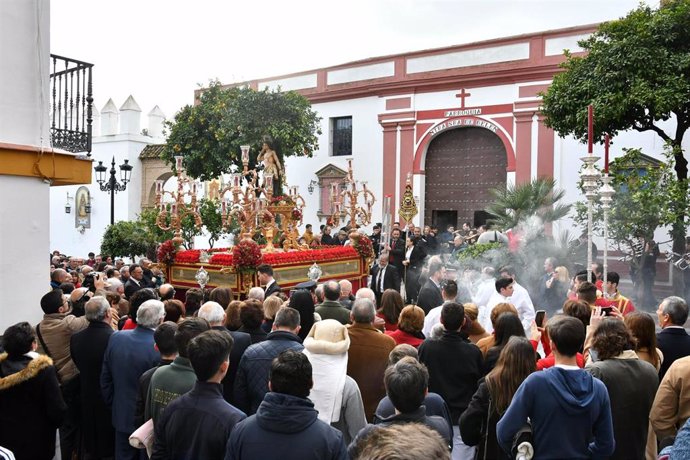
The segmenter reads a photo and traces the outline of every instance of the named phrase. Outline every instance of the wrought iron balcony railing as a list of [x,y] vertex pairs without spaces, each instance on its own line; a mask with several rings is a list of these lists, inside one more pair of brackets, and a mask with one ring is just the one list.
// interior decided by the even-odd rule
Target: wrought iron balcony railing
[[93,107],[92,86],[92,64],[73,59],[51,54],[52,72],[50,76],[51,94],[51,139],[53,148],[60,148],[74,153],[85,152],[90,156],[92,141],[92,111]]

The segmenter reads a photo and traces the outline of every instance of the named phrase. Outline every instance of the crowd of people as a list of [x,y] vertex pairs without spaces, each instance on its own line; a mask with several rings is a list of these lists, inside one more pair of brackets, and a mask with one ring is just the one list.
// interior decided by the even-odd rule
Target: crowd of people
[[653,316],[639,310],[617,289],[621,277],[610,271],[603,286],[600,265],[572,277],[553,257],[544,260],[544,275],[536,286],[521,286],[514,267],[485,268],[476,276],[451,274],[444,258],[457,238],[443,240],[435,251],[433,240],[423,229],[409,227],[407,237],[396,227],[389,243],[374,239],[379,255],[371,270],[369,286],[354,286],[348,279],[301,283],[286,293],[267,264],[257,267],[259,285],[251,287],[243,301],[227,287],[176,291],[146,258],[131,264],[90,254],[87,260],[52,255],[50,287],[39,303],[44,315],[39,324],[17,323],[3,331],[0,359],[0,458],[33,459],[227,459],[438,459],[568,458],[653,459],[667,454],[676,459],[690,457],[690,406],[683,390],[690,381],[690,337],[684,329],[689,307],[681,297],[667,297],[657,306],[658,334]]

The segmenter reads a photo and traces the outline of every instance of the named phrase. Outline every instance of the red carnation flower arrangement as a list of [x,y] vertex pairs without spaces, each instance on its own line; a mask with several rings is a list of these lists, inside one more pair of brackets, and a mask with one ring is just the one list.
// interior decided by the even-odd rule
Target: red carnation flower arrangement
[[168,266],[172,265],[174,262],[176,257],[177,251],[175,244],[171,240],[167,240],[160,244],[157,251],[157,261]]
[[375,253],[374,253],[372,241],[365,235],[361,235],[361,236],[357,241],[353,241],[352,245],[362,258],[366,259],[370,259],[374,258]]
[[233,248],[232,257],[232,265],[237,273],[252,273],[256,272],[256,268],[261,264],[262,254],[259,245],[253,240],[247,238],[242,240]]

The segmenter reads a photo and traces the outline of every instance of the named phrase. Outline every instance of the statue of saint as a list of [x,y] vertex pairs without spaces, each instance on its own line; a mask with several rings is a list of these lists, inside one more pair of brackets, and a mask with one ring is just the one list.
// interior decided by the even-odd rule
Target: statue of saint
[[209,182],[208,189],[208,198],[211,200],[217,200],[221,197],[219,196],[220,186],[220,182],[216,177]]
[[278,156],[276,152],[273,150],[268,142],[263,142],[262,149],[257,158],[257,160],[262,162],[264,169],[264,175],[270,174],[273,178],[273,195],[275,196],[282,195],[282,184],[285,183],[285,172]]
[[79,218],[85,218],[87,217],[86,206],[86,194],[81,194],[78,206],[78,214]]

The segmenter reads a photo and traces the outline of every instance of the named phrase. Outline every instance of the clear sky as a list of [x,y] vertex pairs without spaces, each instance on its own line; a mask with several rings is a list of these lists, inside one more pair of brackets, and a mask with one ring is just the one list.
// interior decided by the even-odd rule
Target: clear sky
[[[378,56],[466,43],[493,38],[594,23],[621,17],[639,4],[639,0],[350,0],[343,2],[324,0],[194,0],[122,0],[105,2],[89,0],[51,0],[51,52],[95,64],[94,73],[95,106],[100,110],[111,96],[119,108],[130,93],[134,96],[145,115],[157,104],[170,119],[182,105],[193,103],[193,90],[213,78],[225,83],[274,76]],[[658,5],[658,1],[647,0],[647,4]]]

